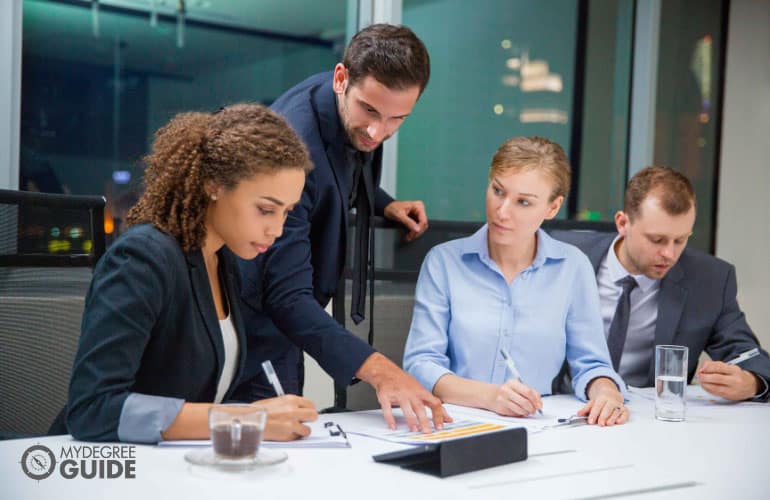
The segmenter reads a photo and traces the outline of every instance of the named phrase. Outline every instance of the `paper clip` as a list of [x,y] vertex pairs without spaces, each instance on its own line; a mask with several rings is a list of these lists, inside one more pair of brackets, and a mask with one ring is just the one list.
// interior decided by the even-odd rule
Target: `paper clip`
[[346,433],[341,427],[340,425],[335,423],[331,421],[324,422],[324,428],[328,430],[330,436],[335,437],[341,436],[344,440],[347,447],[351,446]]

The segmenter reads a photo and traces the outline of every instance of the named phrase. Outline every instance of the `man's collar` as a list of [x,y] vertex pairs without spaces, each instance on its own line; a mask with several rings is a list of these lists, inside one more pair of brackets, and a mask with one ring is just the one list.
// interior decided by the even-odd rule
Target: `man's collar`
[[642,274],[632,274],[622,264],[617,256],[615,249],[617,244],[624,236],[618,235],[611,243],[607,253],[607,267],[609,272],[610,278],[613,283],[617,283],[628,275],[631,275],[637,282],[640,289],[645,293],[655,286],[659,286],[660,280],[654,280]]
[[333,72],[327,72],[322,74],[321,78],[326,78],[315,89],[312,93],[312,97],[315,103],[315,107],[318,114],[319,126],[319,130],[322,138],[325,143],[346,143],[348,140],[340,119],[337,104],[337,98],[333,88]]

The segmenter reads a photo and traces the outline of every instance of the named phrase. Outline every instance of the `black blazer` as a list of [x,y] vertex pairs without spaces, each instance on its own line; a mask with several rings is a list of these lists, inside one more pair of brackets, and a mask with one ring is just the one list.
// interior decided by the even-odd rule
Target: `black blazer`
[[[204,261],[201,251],[184,253],[175,238],[150,225],[139,225],[131,228],[112,245],[97,265],[85,303],[81,334],[70,383],[66,420],[68,430],[76,439],[96,441],[117,441],[119,420],[124,401],[130,393],[182,398],[189,402],[213,402],[224,361],[224,346]],[[245,361],[245,339],[241,313],[237,298],[240,294],[234,255],[224,247],[219,251],[220,279],[228,293],[231,316],[238,335],[240,356],[233,381],[236,381]],[[230,398],[235,383],[231,385],[224,399]]]
[[[338,115],[336,99],[332,86],[333,72],[327,72],[312,76],[289,90],[275,101],[272,108],[287,119],[308,147],[315,168],[308,176],[300,202],[287,219],[283,234],[273,247],[253,261],[240,261],[240,268],[244,286],[244,299],[253,309],[246,311],[249,347],[247,366],[244,376],[245,386],[238,394],[244,397],[261,397],[274,395],[260,372],[260,362],[271,358],[287,392],[300,393],[302,386],[302,353],[298,346],[306,351],[340,384],[347,385],[363,362],[374,350],[334,321],[323,309],[334,294],[344,266],[348,223],[350,184],[350,168],[346,152],[347,137]],[[375,214],[382,215],[384,209],[393,199],[378,186],[375,196]],[[382,164],[382,146],[374,152],[372,163],[374,185],[379,186]]]
[[[687,247],[678,261],[661,281],[658,302],[658,313],[655,331],[655,345],[670,344],[687,346],[690,351],[688,359],[688,382],[693,379],[700,355],[705,350],[712,359],[719,361],[728,361],[746,351],[760,346],[737,302],[737,280],[734,266],[709,254]],[[586,254],[597,272],[601,263],[617,233],[591,233],[568,231],[553,231],[552,236],[577,246]],[[767,352],[760,348],[760,355],[741,364],[741,367],[763,378],[766,382],[770,381],[770,359]],[[647,382],[647,386],[654,385],[654,358],[653,354]]]

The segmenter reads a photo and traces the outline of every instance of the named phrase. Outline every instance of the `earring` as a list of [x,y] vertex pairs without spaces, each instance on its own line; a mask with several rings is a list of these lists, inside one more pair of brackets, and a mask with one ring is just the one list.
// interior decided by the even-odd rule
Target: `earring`
[[217,201],[217,199],[218,199],[216,195],[212,194],[211,193],[210,197],[212,201]]

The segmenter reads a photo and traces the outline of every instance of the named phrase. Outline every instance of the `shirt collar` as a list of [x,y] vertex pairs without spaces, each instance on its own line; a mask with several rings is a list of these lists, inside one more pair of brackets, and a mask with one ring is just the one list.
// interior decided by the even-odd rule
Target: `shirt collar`
[[623,265],[619,260],[615,251],[615,246],[622,236],[618,235],[613,241],[608,250],[606,260],[610,278],[613,283],[617,284],[626,276],[631,275],[636,281],[643,293],[646,293],[654,287],[659,286],[660,281],[652,279],[642,274],[631,274]]
[[[538,242],[536,255],[531,265],[528,269],[535,269],[541,266],[548,260],[560,260],[566,257],[563,247],[547,234],[541,227],[537,232],[537,236]],[[488,225],[484,224],[477,232],[466,238],[462,247],[462,256],[476,254],[482,262],[489,265],[491,259],[489,255],[488,240]]]
[[353,146],[347,143],[346,142],[345,149],[349,163],[353,168],[357,168],[359,166],[366,166],[370,164],[372,160],[373,156],[373,152],[366,152],[358,150]]

